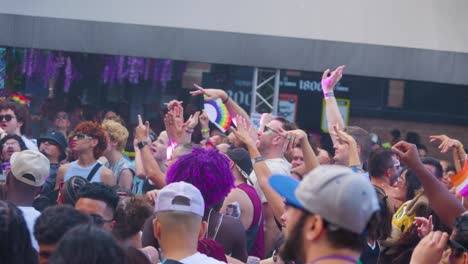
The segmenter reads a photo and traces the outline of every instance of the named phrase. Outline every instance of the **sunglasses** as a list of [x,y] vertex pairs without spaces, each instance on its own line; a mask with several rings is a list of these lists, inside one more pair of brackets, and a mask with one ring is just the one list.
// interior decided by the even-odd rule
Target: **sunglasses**
[[8,122],[12,120],[12,119],[16,117],[13,116],[8,114],[6,115],[0,115],[0,121],[6,120]]
[[150,135],[149,133],[149,137],[152,142],[156,141],[157,139],[156,135],[155,135],[151,133]]
[[280,135],[282,134],[278,131],[268,126],[264,126],[263,133],[266,135],[271,133],[272,132],[276,133],[276,134]]
[[8,147],[6,148],[11,147],[15,148],[18,147],[19,147],[19,143],[17,142],[12,142],[10,143],[4,143],[3,147]]
[[92,139],[94,138],[85,134],[75,134],[75,136],[73,136],[79,140]]
[[102,226],[106,223],[109,223],[113,221],[113,219],[105,219],[101,216],[96,214],[90,214],[91,217],[93,221],[93,223],[97,225],[98,226]]

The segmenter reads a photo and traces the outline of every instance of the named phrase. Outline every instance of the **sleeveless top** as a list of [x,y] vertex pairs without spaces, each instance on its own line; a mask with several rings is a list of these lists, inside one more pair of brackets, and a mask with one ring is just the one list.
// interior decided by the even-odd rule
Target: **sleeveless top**
[[210,238],[203,238],[198,241],[197,250],[201,253],[225,263],[227,263],[227,259],[224,253],[224,251],[221,245],[216,241]]
[[[90,166],[88,167],[82,167],[78,165],[77,161],[73,161],[75,162],[71,162],[64,176],[64,181],[66,181],[72,177],[74,176],[78,176],[82,177],[86,179],[93,168],[97,163],[98,161]],[[100,174],[103,167],[102,165],[96,172],[90,182],[101,182],[101,178]]]
[[122,170],[127,169],[131,170],[131,171],[134,177],[135,173],[135,171],[130,161],[124,158],[123,158],[118,161],[118,162],[111,166],[109,162],[106,162],[104,165],[112,171],[114,176],[115,176],[116,182],[116,184],[118,184],[120,179],[120,174]]
[[253,205],[254,213],[252,223],[250,227],[246,230],[247,246],[247,251],[249,256],[255,256],[263,259],[265,254],[264,241],[264,229],[263,227],[264,217],[262,213],[262,204],[259,196],[256,191],[254,187],[244,183],[237,185],[237,188],[241,189],[247,194]]

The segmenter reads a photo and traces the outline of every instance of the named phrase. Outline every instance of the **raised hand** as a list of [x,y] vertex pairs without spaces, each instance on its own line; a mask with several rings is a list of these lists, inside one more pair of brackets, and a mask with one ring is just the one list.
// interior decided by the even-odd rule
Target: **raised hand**
[[197,126],[199,121],[200,111],[198,111],[191,115],[185,124],[187,129],[193,129]]
[[340,81],[342,77],[342,73],[345,67],[344,65],[337,67],[330,75],[330,70],[328,69],[324,71],[321,82],[322,88],[324,94],[328,93],[332,93],[334,90],[335,85]]
[[450,149],[456,149],[462,146],[463,146],[461,142],[455,139],[449,138],[448,136],[444,135],[433,135],[431,136],[430,137],[430,142],[441,142],[438,148],[442,152],[440,153],[445,153]]
[[174,107],[179,106],[183,107],[182,106],[183,101],[172,100],[168,103],[165,103],[165,104],[170,112],[172,109],[173,111]]
[[[244,119],[244,118],[239,115],[237,117],[237,129],[232,128],[232,132],[236,135],[239,140],[248,146],[256,146],[256,137],[252,137],[253,134],[257,135],[256,134],[255,130],[251,125],[251,124]],[[255,133],[252,133],[252,129],[253,131]]]
[[413,223],[417,227],[418,236],[421,238],[423,238],[429,234],[434,228],[432,220],[432,215],[430,215],[429,218],[421,217],[415,217],[415,219]]
[[444,232],[437,231],[435,232],[431,232],[420,241],[414,250],[412,254],[410,263],[413,264],[433,264],[431,263],[437,264],[440,260],[447,244],[449,238],[448,234]]
[[141,115],[138,115],[138,124],[135,130],[135,137],[138,141],[139,142],[144,141],[148,141],[149,137],[149,125],[150,125],[148,121],[144,122],[146,123],[144,125],[142,119]]
[[333,126],[335,133],[340,140],[344,143],[350,146],[354,146],[358,144],[356,143],[355,139],[352,136],[340,129],[335,125]]
[[413,168],[417,166],[421,163],[416,145],[403,141],[400,141],[392,147],[392,151],[398,155],[400,160],[401,161],[408,166],[408,167]]
[[279,127],[279,132],[285,137],[288,143],[286,150],[287,151],[291,151],[301,140],[306,139],[307,139],[307,135],[303,130],[297,129],[298,130],[285,131],[284,129],[280,128]]
[[183,122],[183,116],[182,119],[182,123],[180,120],[180,112],[176,111],[177,107],[173,110],[168,112],[165,117],[164,120],[165,125],[169,140],[173,143],[184,143],[185,141],[185,125]]
[[209,126],[209,120],[207,115],[206,110],[203,110],[201,114],[199,116],[199,120],[201,127],[207,129]]
[[193,96],[201,95],[205,95],[207,100],[215,100],[219,98],[224,102],[225,101],[228,99],[228,95],[227,94],[224,90],[218,89],[206,89],[196,84],[193,84],[197,90],[189,92]]

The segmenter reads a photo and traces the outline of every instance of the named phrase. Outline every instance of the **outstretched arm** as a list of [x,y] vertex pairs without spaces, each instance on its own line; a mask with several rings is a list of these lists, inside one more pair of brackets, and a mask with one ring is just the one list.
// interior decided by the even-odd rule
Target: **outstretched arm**
[[326,103],[326,112],[328,124],[328,129],[332,139],[333,143],[336,144],[337,140],[337,135],[334,133],[333,128],[335,125],[340,129],[344,129],[344,121],[339,111],[338,105],[334,95],[334,88],[337,83],[341,80],[343,69],[345,68],[344,64],[336,69],[330,74],[330,70],[328,69],[324,72],[322,78],[321,83]]
[[197,90],[195,91],[190,92],[193,96],[200,95],[204,95],[206,96],[208,100],[215,100],[219,98],[220,98],[225,105],[232,117],[236,117],[238,115],[242,117],[250,123],[250,118],[249,116],[242,107],[240,107],[237,103],[232,100],[224,90],[218,89],[206,89],[196,84],[194,84],[194,85]]
[[138,119],[139,123],[135,131],[135,136],[138,142],[147,142],[147,144],[140,148],[141,160],[147,177],[156,185],[161,188],[165,186],[166,184],[165,178],[165,174],[161,170],[158,164],[152,155],[149,145],[150,141],[149,136],[149,123],[147,120],[144,125],[140,115],[138,115]]
[[352,168],[354,171],[354,168],[361,168],[362,164],[361,164],[356,142],[354,138],[342,130],[340,129],[335,125],[333,128],[337,137],[339,141],[344,143],[348,145],[349,147],[349,161],[348,166]]
[[462,205],[450,191],[430,172],[426,169],[420,160],[416,146],[407,142],[401,141],[392,147],[392,150],[399,156],[400,160],[410,168],[414,170],[421,183],[428,198],[432,208],[447,226],[452,226],[455,218],[462,214],[465,210]]
[[457,172],[461,171],[464,165],[465,161],[466,153],[465,153],[463,145],[459,140],[450,138],[448,136],[444,135],[432,135],[434,136],[430,136],[430,142],[435,142],[439,141],[441,142],[438,148],[442,152],[440,153],[445,153],[450,149],[452,149],[454,162],[455,167]]
[[304,169],[300,171],[304,172],[302,173],[307,173],[311,171],[320,165],[316,156],[308,140],[307,135],[304,131],[299,129],[298,130],[284,131],[283,129],[279,129],[286,138],[288,142],[287,150],[289,150],[295,147],[298,142],[303,153],[304,163]]
[[[260,187],[264,194],[271,208],[276,219],[281,219],[281,216],[284,212],[284,202],[282,197],[269,185],[268,180],[271,174],[271,172],[264,161],[253,162],[253,167]],[[233,131],[240,141],[246,144],[248,150],[250,155],[251,159],[255,159],[261,157],[260,153],[257,148],[255,142],[250,135],[249,129],[253,128],[248,124],[246,120],[238,116],[237,119],[238,123],[237,126],[237,130]]]

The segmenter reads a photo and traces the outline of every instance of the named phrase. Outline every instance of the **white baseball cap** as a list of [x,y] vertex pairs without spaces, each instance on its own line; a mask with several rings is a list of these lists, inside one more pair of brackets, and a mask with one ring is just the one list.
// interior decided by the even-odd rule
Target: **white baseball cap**
[[13,153],[10,159],[11,166],[10,168],[11,172],[16,179],[22,182],[32,186],[39,187],[43,185],[49,175],[50,167],[50,160],[41,153],[37,151],[29,150],[23,150],[25,151],[17,152]]
[[200,192],[196,187],[191,184],[184,182],[176,182],[168,185],[161,189],[158,194],[155,205],[155,212],[175,211],[192,213],[203,217],[205,207],[203,197]]

